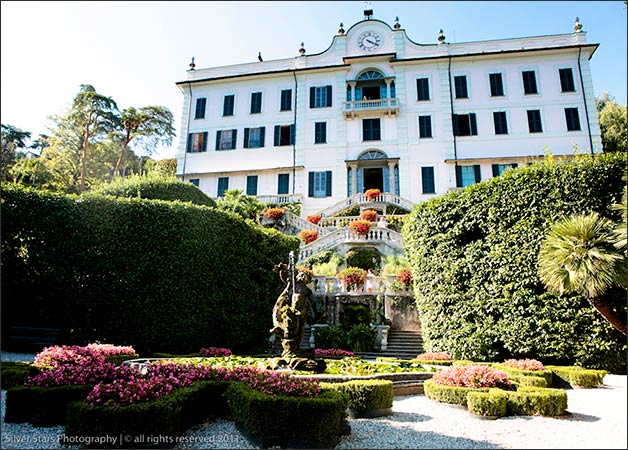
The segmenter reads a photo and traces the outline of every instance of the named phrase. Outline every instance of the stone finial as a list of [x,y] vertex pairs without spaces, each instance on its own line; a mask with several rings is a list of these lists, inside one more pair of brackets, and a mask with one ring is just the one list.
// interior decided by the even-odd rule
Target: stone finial
[[195,70],[195,59],[193,56],[191,59],[191,63],[189,65],[189,70]]
[[263,58],[260,51],[259,53],[258,51],[258,60],[259,62],[263,62]]
[[393,28],[396,30],[400,29],[399,19],[397,15],[395,18],[395,22]]
[[440,29],[439,31],[438,38],[437,37],[439,45],[444,43],[446,38],[444,34],[442,29]]
[[340,35],[344,35],[345,32],[342,21],[339,26],[338,33]]
[[575,18],[575,23],[573,28],[576,33],[577,33],[581,32],[582,28],[582,24],[580,22],[578,17]]
[[304,43],[302,42],[301,41],[301,45],[299,49],[299,53],[302,57],[306,52],[306,51],[304,47]]

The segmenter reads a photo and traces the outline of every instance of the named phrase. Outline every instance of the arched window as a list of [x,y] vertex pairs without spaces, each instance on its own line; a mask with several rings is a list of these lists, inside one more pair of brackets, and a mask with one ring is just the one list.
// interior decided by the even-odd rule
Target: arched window
[[386,159],[388,158],[386,154],[380,151],[376,150],[369,150],[359,155],[358,160],[373,160]]
[[359,75],[357,79],[362,80],[383,79],[384,77],[382,73],[378,71],[373,70],[369,70]]

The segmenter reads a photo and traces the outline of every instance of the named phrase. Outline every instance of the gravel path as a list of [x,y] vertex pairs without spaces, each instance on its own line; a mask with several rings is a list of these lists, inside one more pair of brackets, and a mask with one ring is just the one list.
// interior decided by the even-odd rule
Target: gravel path
[[[360,419],[350,420],[352,435],[343,437],[336,449],[358,448],[391,449],[414,448],[528,448],[532,449],[575,448],[592,449],[596,448],[619,449],[628,449],[627,428],[627,377],[623,375],[607,375],[602,388],[567,390],[569,415],[559,418],[528,416],[507,417],[496,420],[483,420],[471,415],[464,409],[431,401],[422,395],[396,397],[393,406],[394,415],[375,419]],[[237,429],[231,420],[218,419],[212,422],[198,425],[190,429],[180,438],[180,443],[174,448],[194,448],[245,449],[258,448],[244,437]],[[64,431],[64,427],[35,428],[28,424],[4,424],[6,391],[2,390],[2,433],[1,448],[76,448],[59,446],[58,441]],[[2,352],[2,361],[33,361],[33,355],[23,354],[10,354]]]

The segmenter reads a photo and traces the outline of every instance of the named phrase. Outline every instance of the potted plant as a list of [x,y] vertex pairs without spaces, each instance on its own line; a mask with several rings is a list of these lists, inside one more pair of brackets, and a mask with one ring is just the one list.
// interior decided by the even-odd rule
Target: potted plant
[[371,222],[367,220],[354,220],[349,223],[349,227],[352,232],[359,236],[362,235],[367,235],[370,230],[371,226]]
[[360,215],[361,219],[366,220],[372,222],[376,222],[376,221],[378,217],[378,213],[374,210],[368,209],[369,210],[364,210]]
[[319,214],[315,214],[311,215],[308,215],[306,218],[307,221],[312,223],[316,225],[320,222],[321,218],[321,215]]
[[306,245],[314,241],[318,238],[318,231],[314,230],[309,230],[305,229],[300,231],[298,236]]
[[271,220],[275,221],[279,219],[283,216],[285,212],[285,208],[269,208],[264,212],[264,216]]
[[355,267],[350,267],[343,270],[338,274],[338,278],[340,279],[342,284],[346,289],[347,291],[356,290],[362,289],[364,285],[366,280],[367,272],[363,269]]
[[405,290],[412,290],[412,283],[413,279],[411,271],[409,267],[407,267],[396,273],[396,279]]
[[375,188],[373,189],[369,189],[365,191],[365,195],[366,195],[369,201],[374,201],[379,195],[380,197],[381,192],[379,189]]

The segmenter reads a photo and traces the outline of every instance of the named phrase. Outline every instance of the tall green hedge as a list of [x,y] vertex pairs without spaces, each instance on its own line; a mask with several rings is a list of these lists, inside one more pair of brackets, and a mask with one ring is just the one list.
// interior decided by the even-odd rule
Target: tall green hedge
[[[571,162],[558,164],[550,161],[507,172],[501,176],[417,205],[403,228],[407,254],[411,263],[416,297],[426,347],[433,350],[447,350],[456,358],[478,361],[498,361],[511,357],[531,357],[560,365],[577,364],[625,373],[626,338],[616,331],[579,295],[553,296],[546,292],[538,276],[537,259],[540,245],[549,226],[563,216],[594,211],[613,220],[619,220],[619,213],[609,207],[620,199],[626,167],[626,155],[597,155],[593,158],[582,156]],[[627,294],[625,290],[615,292],[615,306],[625,311]]]
[[224,346],[234,349],[265,344],[271,324],[272,307],[282,288],[279,277],[271,270],[276,263],[287,260],[289,251],[298,249],[298,239],[253,226],[232,214],[188,203],[90,196],[77,197],[15,187],[2,188],[1,218],[2,232],[2,328],[4,333],[13,325],[41,325],[62,327],[63,343],[84,343],[97,340],[119,344],[132,344],[142,353],[161,351],[173,353],[190,353],[206,346]]
[[146,199],[190,202],[194,204],[208,206],[216,206],[215,201],[208,196],[196,186],[188,182],[184,182],[177,180],[173,177],[170,178],[161,176],[149,175],[147,176],[133,176],[116,180],[110,183],[101,185],[91,192],[97,195],[111,195],[116,197],[133,198],[142,198]]

